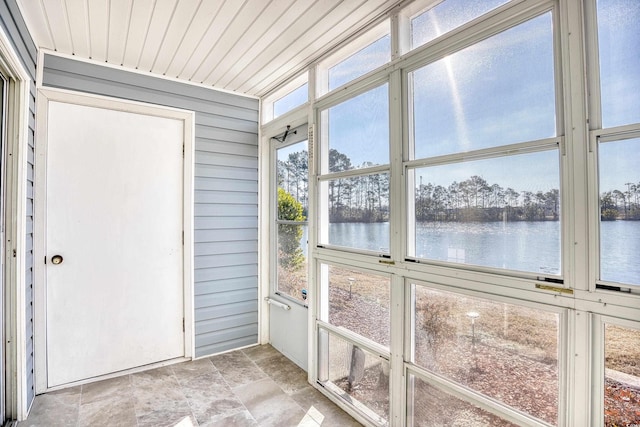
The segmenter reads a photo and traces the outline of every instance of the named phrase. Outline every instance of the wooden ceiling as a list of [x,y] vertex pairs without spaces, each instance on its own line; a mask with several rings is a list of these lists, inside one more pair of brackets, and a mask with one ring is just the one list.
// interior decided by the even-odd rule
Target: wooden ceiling
[[188,81],[252,96],[263,96],[290,77],[299,72],[328,50],[398,4],[401,0],[17,0],[36,44],[40,47],[78,57]]

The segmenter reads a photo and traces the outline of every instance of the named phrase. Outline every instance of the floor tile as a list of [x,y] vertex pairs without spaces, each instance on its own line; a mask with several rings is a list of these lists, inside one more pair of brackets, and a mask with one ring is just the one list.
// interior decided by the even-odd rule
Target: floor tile
[[179,363],[171,366],[173,373],[180,383],[182,383],[203,375],[207,375],[218,371],[217,370],[209,358],[205,358],[197,360]]
[[222,415],[214,417],[205,422],[199,422],[199,427],[258,427],[259,425],[248,410],[244,409],[231,415]]
[[79,386],[37,396],[27,420],[19,423],[20,427],[30,426],[35,427],[41,427],[74,426],[78,423],[81,393],[81,387]]
[[326,426],[355,427],[361,425],[348,414],[336,405],[319,391],[310,385],[291,394],[291,398],[297,402],[308,414],[313,407],[323,418],[321,425]]
[[281,388],[270,378],[267,378],[259,381],[237,387],[234,392],[244,404],[260,426],[297,426],[305,416],[305,412],[302,409],[293,399],[283,392]]
[[182,390],[185,395],[195,417],[200,424],[208,422],[216,418],[222,418],[237,413],[246,409],[240,400],[236,397],[219,372],[214,372],[194,378],[189,381],[182,384]]
[[281,355],[281,353],[276,350],[273,346],[266,344],[268,345],[259,345],[251,347],[246,348],[241,350],[247,357],[254,361],[270,357],[277,355]]
[[269,357],[260,359],[255,362],[258,367],[266,374],[274,380],[286,393],[290,393],[308,386],[307,373],[283,355],[278,353]]
[[238,386],[250,383],[267,377],[266,374],[259,369],[254,362],[249,359],[243,352],[238,351],[214,356],[210,358],[214,365],[222,375],[232,389]]
[[106,398],[112,397],[115,395],[121,396],[126,395],[130,400],[132,397],[132,391],[131,380],[129,375],[82,385],[81,405],[83,405],[96,402]]
[[115,393],[110,396],[106,396],[90,403],[84,403],[80,406],[78,427],[102,427],[117,426],[124,427],[137,425],[137,418],[131,393],[122,395]]

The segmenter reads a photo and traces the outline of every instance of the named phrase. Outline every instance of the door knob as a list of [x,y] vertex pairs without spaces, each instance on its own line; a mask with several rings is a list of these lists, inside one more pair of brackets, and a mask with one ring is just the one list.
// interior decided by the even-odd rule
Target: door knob
[[54,255],[51,259],[52,264],[57,265],[61,264],[63,261],[63,257],[60,255]]

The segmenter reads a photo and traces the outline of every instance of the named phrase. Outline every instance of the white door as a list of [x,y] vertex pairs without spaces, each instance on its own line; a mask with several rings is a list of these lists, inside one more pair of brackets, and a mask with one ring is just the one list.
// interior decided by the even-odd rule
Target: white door
[[[47,386],[51,387],[184,356],[182,219],[183,205],[183,121],[121,111],[50,101],[48,112],[46,203],[46,310]],[[62,263],[55,264],[55,255],[62,256]]]

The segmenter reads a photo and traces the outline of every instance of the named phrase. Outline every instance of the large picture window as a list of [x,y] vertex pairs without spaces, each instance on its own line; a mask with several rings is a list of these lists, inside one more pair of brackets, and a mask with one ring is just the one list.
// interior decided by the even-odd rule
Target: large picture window
[[423,67],[408,73],[412,118],[410,160],[407,164],[408,188],[414,192],[407,194],[409,223],[407,254],[413,258],[557,276],[561,274],[560,154],[556,128],[556,109],[552,21],[551,13],[546,13]]
[[389,165],[389,131],[388,85],[384,84],[320,112],[321,132],[320,194],[321,202],[319,244],[382,253],[389,253],[390,186]]

